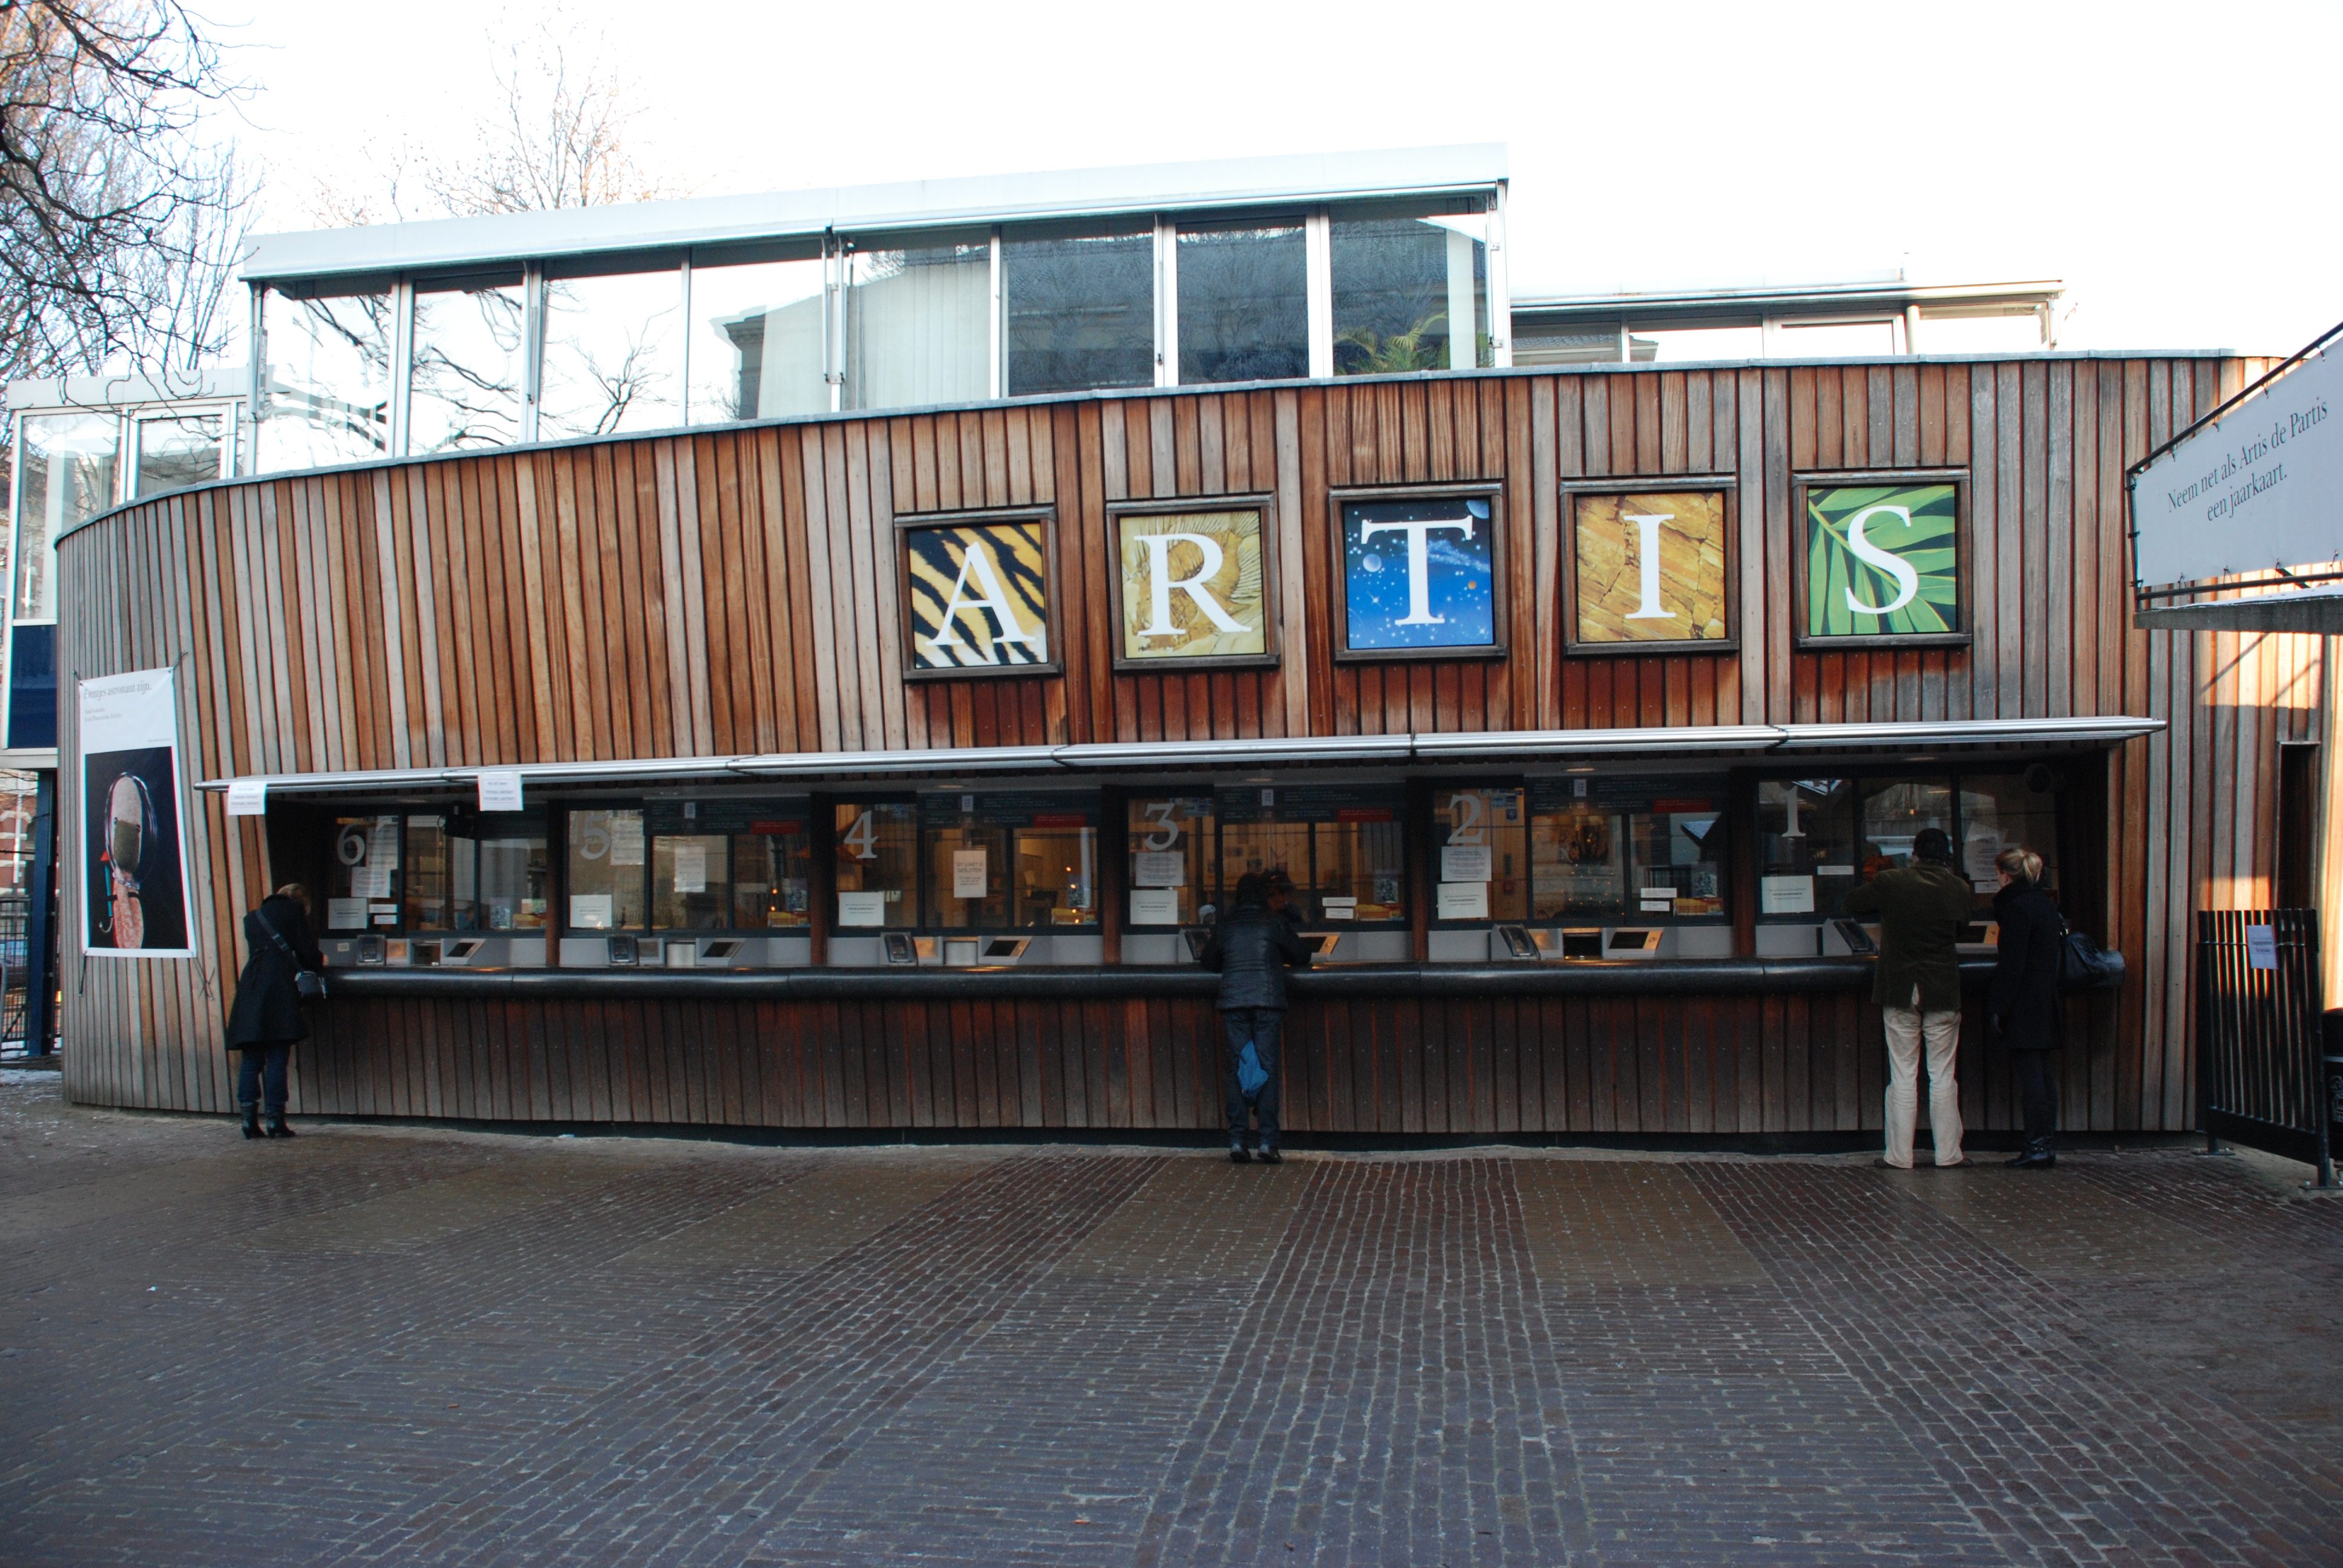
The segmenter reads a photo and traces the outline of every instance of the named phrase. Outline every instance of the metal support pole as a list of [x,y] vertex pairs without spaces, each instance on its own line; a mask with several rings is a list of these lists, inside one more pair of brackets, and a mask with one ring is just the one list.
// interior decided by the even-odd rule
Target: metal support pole
[[53,959],[56,942],[53,907],[55,896],[55,812],[58,774],[54,769],[39,771],[34,830],[33,879],[27,922],[25,1040],[26,1055],[45,1055],[50,1050],[55,1025],[52,1006],[58,979]]
[[2218,1135],[2213,1130],[2208,1111],[2212,1099],[2210,1043],[2213,1033],[2209,1013],[2211,1004],[2210,950],[2201,913],[2196,917],[2195,1030],[2198,1115],[2204,1122],[2207,1139],[2206,1155],[2222,1155]]

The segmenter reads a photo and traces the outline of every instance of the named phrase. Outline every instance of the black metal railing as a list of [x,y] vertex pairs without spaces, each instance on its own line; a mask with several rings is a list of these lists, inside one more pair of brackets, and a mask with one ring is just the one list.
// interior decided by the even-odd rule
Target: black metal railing
[[25,1049],[30,898],[23,893],[0,894],[0,1041],[19,1050]]
[[2316,910],[2197,912],[2197,1027],[2200,1124],[2213,1149],[2224,1139],[2314,1165],[2320,1186],[2333,1186],[2329,1116],[2322,1060],[2324,1010]]

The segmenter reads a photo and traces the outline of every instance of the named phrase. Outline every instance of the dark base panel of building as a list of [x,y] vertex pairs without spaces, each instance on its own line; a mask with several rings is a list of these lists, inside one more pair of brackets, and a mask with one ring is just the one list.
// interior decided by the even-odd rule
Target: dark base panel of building
[[[295,1060],[297,1114],[530,1123],[857,1131],[1214,1131],[1221,1128],[1222,1040],[1208,974],[801,974],[786,979],[694,977],[645,983],[556,975],[348,977]],[[1817,961],[1685,965],[1659,987],[1651,972],[1401,969],[1299,978],[1284,1043],[1283,1121],[1295,1135],[1343,1139],[1599,1135],[1749,1137],[1865,1131],[1881,1126],[1885,1059],[1866,965]],[[1988,1045],[1977,975],[1972,971],[1960,1062],[1964,1120],[1979,1133],[2016,1127],[2019,1118],[2007,1054]],[[2077,1124],[2115,1050],[2112,1000],[2073,1006],[2062,1074]]]

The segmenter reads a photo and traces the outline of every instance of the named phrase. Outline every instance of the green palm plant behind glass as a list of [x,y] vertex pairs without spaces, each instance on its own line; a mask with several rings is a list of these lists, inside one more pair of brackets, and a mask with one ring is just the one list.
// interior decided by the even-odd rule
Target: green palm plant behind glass
[[1808,536],[1806,632],[1809,637],[1916,636],[1959,631],[1956,487],[1947,484],[1912,486],[1814,487],[1807,491]]
[[1419,318],[1407,331],[1381,336],[1366,328],[1354,328],[1337,334],[1336,344],[1356,349],[1358,360],[1345,367],[1345,374],[1383,374],[1443,368],[1447,347],[1445,338],[1424,342],[1427,336],[1446,323],[1446,311],[1437,311]]

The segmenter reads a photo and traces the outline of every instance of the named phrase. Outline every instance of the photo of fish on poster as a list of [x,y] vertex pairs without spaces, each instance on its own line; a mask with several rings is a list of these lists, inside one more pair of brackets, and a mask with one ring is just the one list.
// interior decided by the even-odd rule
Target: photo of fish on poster
[[92,957],[194,957],[187,900],[174,671],[159,669],[88,679],[80,684],[79,734],[85,950]]

